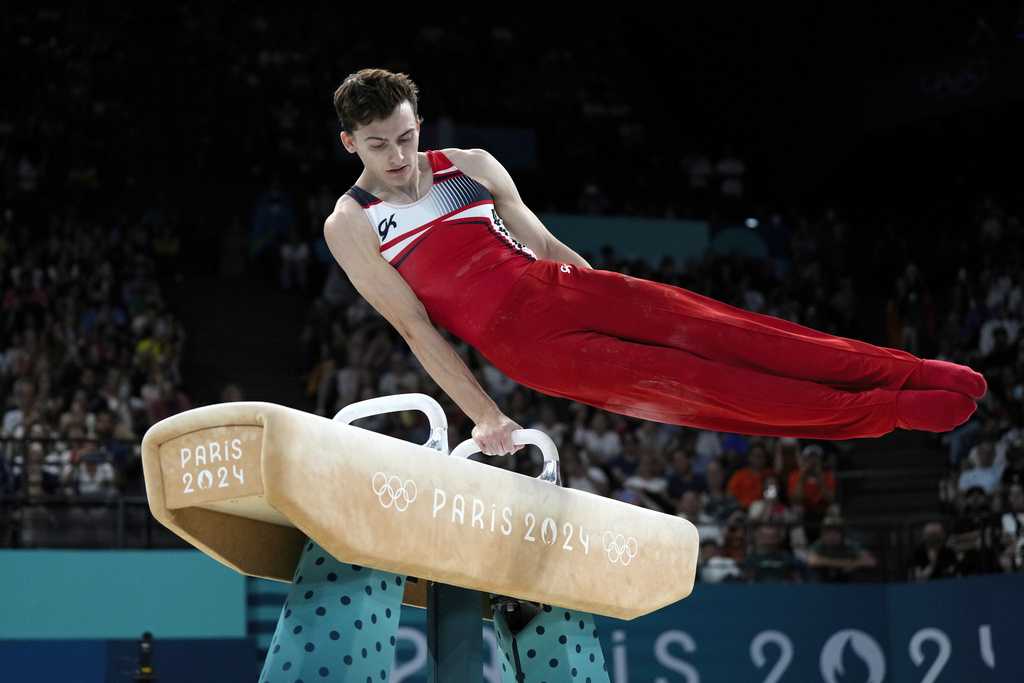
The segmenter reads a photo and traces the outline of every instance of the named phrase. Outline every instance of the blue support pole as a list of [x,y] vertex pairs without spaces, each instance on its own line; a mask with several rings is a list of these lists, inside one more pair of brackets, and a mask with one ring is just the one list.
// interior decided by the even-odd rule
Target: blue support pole
[[481,613],[482,595],[477,591],[431,582],[427,592],[427,631],[429,662],[429,683],[450,683],[455,681],[471,683],[480,680],[483,666],[482,651],[483,646]]

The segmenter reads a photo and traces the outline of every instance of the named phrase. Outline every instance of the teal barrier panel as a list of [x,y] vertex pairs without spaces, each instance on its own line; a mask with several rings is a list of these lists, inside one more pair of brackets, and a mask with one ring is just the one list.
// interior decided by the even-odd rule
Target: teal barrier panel
[[701,259],[709,247],[710,233],[708,224],[702,221],[686,220],[642,219],[627,217],[586,216],[546,213],[539,216],[546,228],[561,241],[579,253],[590,252],[597,255],[603,245],[612,245],[620,256],[642,259],[653,265],[657,265],[665,255],[671,255],[679,265]]
[[[1024,659],[1019,652],[1021,616],[1024,612],[1024,575],[1008,575],[946,580],[924,584],[802,585],[697,585],[691,598],[630,622],[598,617],[596,623],[613,683],[763,683],[995,683],[1024,681]],[[391,683],[424,683],[427,679],[426,612],[404,607]],[[482,682],[501,683],[500,651],[490,623],[483,627],[484,641]],[[264,600],[270,598],[265,586],[259,587]]]
[[246,578],[194,550],[152,551],[11,551],[0,552],[0,639],[91,639],[138,638],[143,631],[150,631],[158,638],[237,638],[246,636]]

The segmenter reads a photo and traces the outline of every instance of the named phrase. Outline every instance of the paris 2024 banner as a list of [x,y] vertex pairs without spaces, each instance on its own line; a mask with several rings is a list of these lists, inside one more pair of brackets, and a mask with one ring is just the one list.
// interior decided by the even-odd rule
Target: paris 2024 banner
[[[890,683],[1006,683],[1024,681],[1024,576],[1010,575],[936,581],[925,584],[801,585],[697,585],[691,598],[634,621],[596,619],[613,683],[619,683]],[[405,607],[397,660],[391,683],[426,681],[425,611]],[[499,683],[498,649],[489,625],[485,630],[484,682]]]

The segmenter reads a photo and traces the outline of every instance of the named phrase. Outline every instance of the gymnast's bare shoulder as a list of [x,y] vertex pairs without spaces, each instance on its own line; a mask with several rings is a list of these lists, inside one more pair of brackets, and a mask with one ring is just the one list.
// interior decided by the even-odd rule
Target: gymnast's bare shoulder
[[324,230],[325,239],[332,254],[359,293],[406,339],[424,324],[432,326],[424,307],[418,298],[398,272],[380,254],[379,243],[367,218],[362,209],[354,199],[344,194],[338,201],[334,211],[325,221]]

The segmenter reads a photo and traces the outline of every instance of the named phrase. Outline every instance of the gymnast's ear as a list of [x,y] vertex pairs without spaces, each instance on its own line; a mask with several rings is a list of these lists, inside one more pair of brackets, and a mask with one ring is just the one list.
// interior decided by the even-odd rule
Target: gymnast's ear
[[351,154],[355,154],[356,152],[354,137],[346,131],[342,130],[339,134],[339,138],[343,147]]

